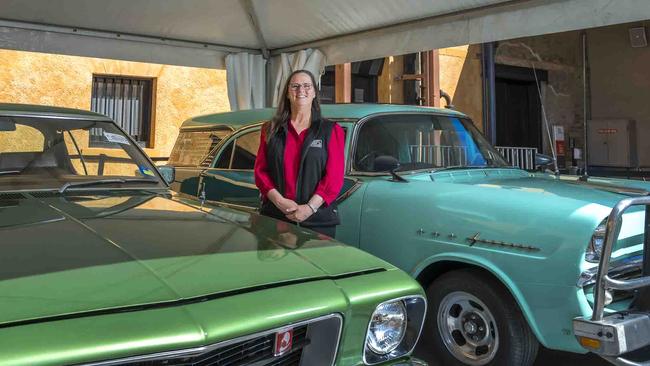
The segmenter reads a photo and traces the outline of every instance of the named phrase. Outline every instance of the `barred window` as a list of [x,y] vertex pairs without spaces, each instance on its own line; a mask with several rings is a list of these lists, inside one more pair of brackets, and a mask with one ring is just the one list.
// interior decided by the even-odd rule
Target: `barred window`
[[[153,90],[153,79],[100,75],[94,75],[93,79],[91,105],[91,111],[103,114],[111,118],[143,147],[152,147],[152,112]],[[90,146],[102,146],[106,144],[105,138],[100,132],[90,131]]]

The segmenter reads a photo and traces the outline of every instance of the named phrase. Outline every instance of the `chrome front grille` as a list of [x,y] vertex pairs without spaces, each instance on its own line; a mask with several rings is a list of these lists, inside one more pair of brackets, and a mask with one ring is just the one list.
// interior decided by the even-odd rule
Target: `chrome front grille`
[[248,365],[260,362],[265,365],[299,366],[301,357],[302,350],[309,340],[306,338],[307,330],[307,324],[294,329],[294,333],[293,340],[294,344],[291,352],[281,357],[274,358],[273,353],[274,337],[274,333],[230,344],[194,355],[170,356],[164,359],[153,360],[149,361],[137,361],[121,364],[125,366],[233,366]]
[[[87,364],[83,366],[111,366],[115,365],[126,366],[241,366],[245,365],[264,366],[277,366],[330,365],[334,362],[342,325],[342,318],[338,315],[332,315],[299,323],[287,325],[280,328],[203,347],[191,349],[172,351]],[[280,356],[274,356],[274,345],[276,332],[287,328],[293,328],[293,346],[289,352]]]

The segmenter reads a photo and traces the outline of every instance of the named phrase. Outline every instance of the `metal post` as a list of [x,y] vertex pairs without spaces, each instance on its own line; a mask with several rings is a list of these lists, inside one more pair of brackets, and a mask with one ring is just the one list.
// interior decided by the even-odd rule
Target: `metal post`
[[583,177],[588,177],[588,134],[587,130],[588,112],[588,101],[587,64],[588,60],[587,49],[587,36],[585,31],[583,31],[582,35],[583,71],[583,119],[584,141],[583,157],[584,165],[584,172]]
[[[643,257],[642,276],[650,276],[650,206],[646,206],[645,209],[644,243],[643,250]],[[645,287],[638,290],[633,303],[634,308],[645,311],[650,310],[650,288]]]
[[484,134],[494,146],[496,143],[496,115],[495,82],[495,66],[494,43],[483,43],[482,48],[483,84],[483,118]]

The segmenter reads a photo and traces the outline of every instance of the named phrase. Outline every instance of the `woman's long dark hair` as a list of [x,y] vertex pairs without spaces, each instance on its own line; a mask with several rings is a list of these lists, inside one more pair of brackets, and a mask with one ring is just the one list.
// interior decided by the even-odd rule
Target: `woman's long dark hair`
[[287,124],[291,116],[291,105],[288,97],[289,85],[293,76],[300,73],[306,74],[310,77],[315,95],[311,105],[311,123],[322,120],[319,95],[319,90],[314,76],[309,70],[296,70],[290,74],[282,90],[283,94],[283,98],[280,99],[276,113],[271,120],[270,129],[267,134],[267,140]]

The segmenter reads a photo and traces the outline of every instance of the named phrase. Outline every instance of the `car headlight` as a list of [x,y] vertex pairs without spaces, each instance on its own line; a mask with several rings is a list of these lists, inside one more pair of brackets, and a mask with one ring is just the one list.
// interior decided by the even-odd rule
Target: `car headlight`
[[364,363],[369,365],[382,362],[404,356],[412,351],[419,337],[423,324],[426,311],[426,300],[420,296],[411,296],[383,302],[376,307],[371,317],[368,327],[364,352]]
[[402,341],[404,337],[407,323],[407,316],[405,307],[402,300],[380,304],[373,313],[367,335],[367,345],[371,351],[379,355],[384,355],[393,351]]
[[602,248],[605,240],[606,226],[607,220],[605,219],[595,230],[592,236],[589,244],[586,251],[585,256],[585,261],[592,263],[598,263],[602,252]]

